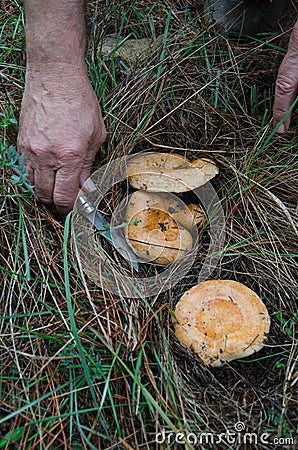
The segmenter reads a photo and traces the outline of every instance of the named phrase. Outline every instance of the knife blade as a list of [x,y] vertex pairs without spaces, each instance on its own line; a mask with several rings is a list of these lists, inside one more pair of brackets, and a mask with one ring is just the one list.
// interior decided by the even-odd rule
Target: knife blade
[[80,195],[77,199],[78,210],[99,232],[118,252],[133,268],[138,273],[138,264],[136,255],[128,244],[124,236],[123,236],[111,229],[111,225],[96,208],[91,199],[86,195]]

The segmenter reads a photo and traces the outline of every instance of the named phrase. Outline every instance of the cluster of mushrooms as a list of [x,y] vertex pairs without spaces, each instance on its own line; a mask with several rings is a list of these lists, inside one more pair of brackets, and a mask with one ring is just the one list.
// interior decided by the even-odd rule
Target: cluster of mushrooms
[[[130,197],[126,210],[126,234],[127,240],[142,262],[167,266],[183,256],[194,247],[194,230],[203,225],[205,217],[204,212],[198,204],[185,205],[175,194],[193,190],[203,185],[218,174],[218,167],[206,157],[190,162],[181,155],[162,153],[147,153],[138,155],[130,160],[127,170],[127,175],[130,185],[136,190]],[[195,352],[205,364],[217,367],[228,361],[248,356],[262,348],[270,327],[270,318],[266,307],[260,298],[249,288],[238,282],[230,280],[208,280],[191,288],[182,296],[175,309],[174,318],[175,333],[181,343]]]
[[204,223],[204,212],[200,206],[193,204],[187,205],[176,195],[185,192],[192,190],[206,183],[218,173],[218,168],[213,162],[207,159],[197,160],[191,163],[180,155],[159,153],[140,154],[132,159],[128,165],[127,174],[130,185],[136,190],[129,199],[126,211],[126,220],[127,224],[126,235],[128,241],[141,260],[160,265],[169,265],[192,249],[195,235],[193,228]]

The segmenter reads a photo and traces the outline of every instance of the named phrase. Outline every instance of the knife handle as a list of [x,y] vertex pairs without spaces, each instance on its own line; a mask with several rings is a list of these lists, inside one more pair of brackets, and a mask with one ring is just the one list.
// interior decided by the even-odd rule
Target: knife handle
[[77,199],[78,207],[83,210],[86,215],[88,215],[94,212],[95,211],[95,207],[89,199],[84,195],[82,195]]

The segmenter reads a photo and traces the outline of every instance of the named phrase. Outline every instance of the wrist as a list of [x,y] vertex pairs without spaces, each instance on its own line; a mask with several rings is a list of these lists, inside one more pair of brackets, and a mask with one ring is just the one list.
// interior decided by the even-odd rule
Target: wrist
[[26,61],[27,67],[38,65],[65,64],[82,66],[86,65],[84,61],[86,44],[85,37],[82,33],[65,33],[58,30],[46,33],[46,35],[33,33],[27,27],[26,34]]
[[49,81],[56,81],[63,82],[64,80],[69,81],[70,78],[74,79],[75,78],[88,78],[88,72],[87,67],[84,60],[70,63],[66,62],[54,61],[50,61],[44,62],[27,60],[26,69],[26,84],[29,80],[32,81],[38,81],[42,80]]

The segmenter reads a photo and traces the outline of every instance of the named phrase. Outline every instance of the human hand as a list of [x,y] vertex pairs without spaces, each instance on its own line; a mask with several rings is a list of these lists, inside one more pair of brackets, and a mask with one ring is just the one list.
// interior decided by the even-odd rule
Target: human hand
[[[273,109],[273,121],[275,126],[280,122],[291,106],[296,96],[298,88],[298,19],[294,27],[290,39],[287,53],[284,58],[280,66],[276,82],[275,99]],[[279,133],[283,133],[287,131],[289,127],[291,119],[291,115],[290,113],[278,130]]]
[[28,170],[28,176],[35,189],[35,193],[41,202],[54,205],[59,213],[63,215],[67,214],[72,208],[79,189],[89,176],[92,163],[97,151],[106,138],[106,132],[98,101],[90,83],[85,68],[76,68],[61,64],[57,67],[44,67],[27,71],[26,84],[21,109],[18,139],[18,152],[24,155],[24,162]]

